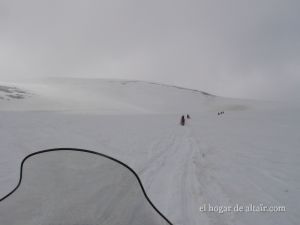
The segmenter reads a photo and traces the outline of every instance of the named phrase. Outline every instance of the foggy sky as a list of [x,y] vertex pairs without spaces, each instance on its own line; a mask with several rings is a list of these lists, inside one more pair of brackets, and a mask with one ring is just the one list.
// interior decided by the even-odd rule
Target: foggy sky
[[49,77],[53,76],[133,79],[154,81],[194,88],[223,96],[243,98],[272,99],[300,99],[300,0],[180,0],[106,0],[48,0],[0,0],[0,78],[19,77]]

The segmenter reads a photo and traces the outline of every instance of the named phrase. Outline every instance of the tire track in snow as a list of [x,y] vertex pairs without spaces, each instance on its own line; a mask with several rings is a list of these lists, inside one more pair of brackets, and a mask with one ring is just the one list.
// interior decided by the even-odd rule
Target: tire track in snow
[[[199,141],[195,136],[192,127],[190,131],[191,131],[192,141],[196,146],[196,150],[195,157],[193,161],[195,168],[195,178],[198,180],[194,183],[197,183],[199,196],[198,195],[199,204],[198,206],[205,204],[207,205],[209,204],[213,206],[223,206],[233,205],[230,199],[224,191],[222,186],[214,176],[213,174],[215,170],[214,162],[209,159],[211,154],[215,154],[214,147],[208,144],[203,140]],[[209,220],[201,224],[215,225],[230,225],[235,224],[235,216],[231,213],[220,214],[216,212],[202,212],[201,215],[205,214]],[[197,213],[200,214],[200,212]]]
[[[157,160],[161,160],[163,158],[167,157],[169,152],[167,151],[173,144],[176,138],[173,132],[171,132],[166,135],[162,137],[151,146],[149,154],[150,154],[150,158],[148,159],[143,167],[144,168],[139,169],[139,174],[142,174],[151,167],[152,167],[154,163],[157,163]],[[156,149],[161,150],[156,153],[155,152],[158,150]]]
[[194,165],[192,164],[192,160],[194,156],[194,150],[192,140],[190,137],[186,137],[185,143],[187,147],[192,151],[188,152],[190,153],[185,155],[186,159],[185,160],[184,167],[181,184],[182,186],[181,195],[182,203],[181,207],[182,205],[183,224],[198,224],[197,220],[195,220],[195,213],[198,213],[198,206],[194,203],[198,201],[197,200],[195,179],[194,172]]
[[215,153],[214,148],[203,141],[200,142],[194,134],[192,129],[189,125],[174,130],[160,138],[152,147],[150,155],[151,156],[139,173],[141,176],[146,189],[153,200],[164,213],[177,225],[202,225],[206,224],[211,225],[228,225],[234,223],[234,218],[232,214],[220,214],[212,212],[200,212],[199,207],[207,202],[213,205],[231,205],[230,200],[224,191],[217,179],[213,176],[214,164],[209,160],[209,156]]
[[[199,154],[199,150],[196,142],[192,136],[189,127],[181,127],[178,129],[174,130],[169,134],[160,139],[154,146],[160,149],[159,153],[153,155],[146,164],[140,171],[141,176],[146,188],[153,200],[160,208],[175,224],[186,225],[192,225],[203,224],[203,222],[208,222],[207,216],[199,212],[199,188],[198,180],[196,176],[196,168],[194,162],[196,158],[195,154]],[[157,149],[152,149],[153,151],[157,151]]]

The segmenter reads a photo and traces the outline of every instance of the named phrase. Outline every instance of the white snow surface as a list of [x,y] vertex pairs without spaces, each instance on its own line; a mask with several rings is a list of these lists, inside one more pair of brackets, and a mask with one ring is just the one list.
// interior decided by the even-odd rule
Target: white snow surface
[[[164,215],[177,225],[298,225],[300,220],[300,137],[299,106],[280,103],[221,98],[196,91],[158,84],[136,81],[76,79],[49,79],[41,81],[22,83],[1,83],[0,86],[15,87],[28,93],[24,98],[0,99],[0,196],[3,196],[13,189],[18,180],[20,162],[27,154],[48,148],[71,147],[87,149],[110,155],[126,163],[138,173],[151,200]],[[220,206],[234,206],[238,204],[244,206],[252,205],[277,206],[285,206],[285,212],[202,212],[198,209],[203,205]],[[184,127],[179,125],[179,118],[184,113],[189,113],[191,118]],[[5,205],[9,198],[0,203],[0,210]],[[217,116],[218,111],[225,111],[223,115]],[[21,218],[22,211],[14,216]],[[41,176],[37,170],[36,177]]]

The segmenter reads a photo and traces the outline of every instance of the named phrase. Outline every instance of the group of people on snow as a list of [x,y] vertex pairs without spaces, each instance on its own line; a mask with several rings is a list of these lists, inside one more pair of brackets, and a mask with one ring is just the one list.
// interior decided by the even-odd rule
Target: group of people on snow
[[218,112],[218,115],[220,115],[224,114],[224,111],[220,111],[222,112]]
[[[186,122],[185,121],[185,115],[182,115],[181,118],[180,123],[183,127],[184,126]],[[187,119],[191,119],[190,115],[188,113],[186,116]]]
[[[180,125],[185,126],[186,122],[186,119],[191,119],[190,115],[188,114],[187,113],[186,118],[185,120],[185,115],[182,115],[180,121]],[[219,111],[217,115],[221,115],[225,113],[226,112],[222,111],[220,113]]]

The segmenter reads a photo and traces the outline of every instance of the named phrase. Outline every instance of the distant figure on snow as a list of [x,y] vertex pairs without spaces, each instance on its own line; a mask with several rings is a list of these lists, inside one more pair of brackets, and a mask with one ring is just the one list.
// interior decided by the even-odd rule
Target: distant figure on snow
[[183,126],[185,125],[185,119],[183,114],[181,118],[180,124]]
[[187,114],[187,119],[191,119],[189,114]]

